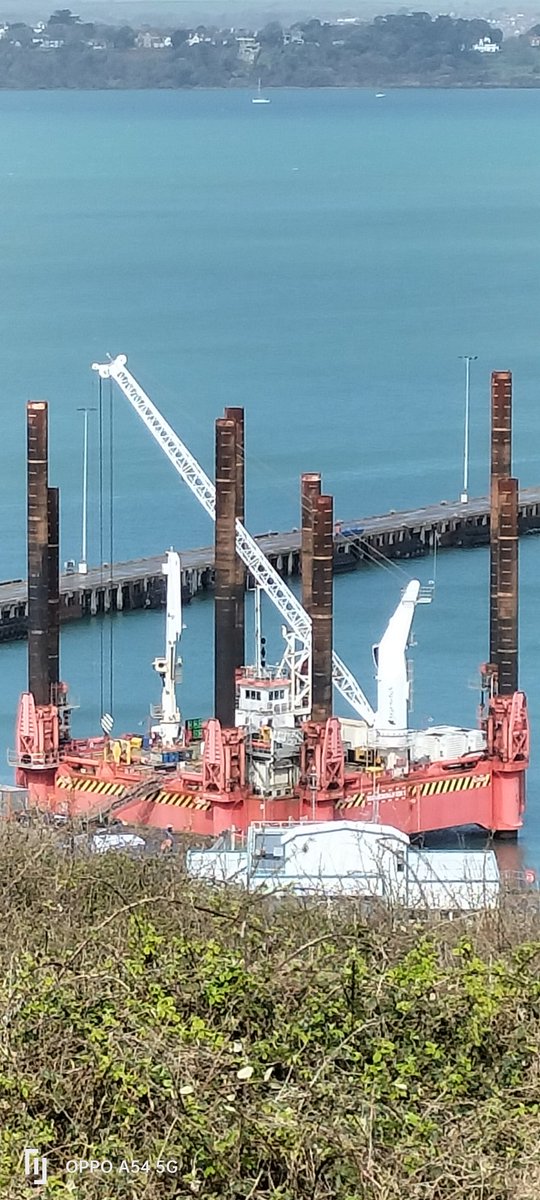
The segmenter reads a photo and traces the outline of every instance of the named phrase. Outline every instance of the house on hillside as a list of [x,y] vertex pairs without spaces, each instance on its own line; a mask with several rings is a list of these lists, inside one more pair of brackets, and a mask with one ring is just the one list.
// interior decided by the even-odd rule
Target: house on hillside
[[255,37],[236,36],[236,41],[238,49],[238,57],[241,61],[251,65],[254,63],[260,50],[260,44]]
[[156,50],[168,48],[172,47],[172,40],[170,36],[165,36],[147,31],[138,34],[135,40],[136,47],[140,48]]
[[472,50],[481,53],[492,53],[500,51],[500,45],[496,42],[492,42],[488,36],[480,39],[477,43],[472,46]]

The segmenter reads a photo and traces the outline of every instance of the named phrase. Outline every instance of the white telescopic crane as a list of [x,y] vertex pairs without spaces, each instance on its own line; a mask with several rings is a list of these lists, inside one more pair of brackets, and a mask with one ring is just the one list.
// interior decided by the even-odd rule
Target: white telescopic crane
[[157,733],[166,745],[172,745],[178,741],[181,727],[181,716],[178,706],[176,694],[176,684],[181,666],[181,661],[177,656],[178,643],[183,629],[182,616],[181,569],[180,555],[172,550],[167,552],[167,559],[162,568],[164,574],[167,578],[166,591],[166,648],[164,657],[156,658],[153,665],[162,682],[162,694],[161,705],[154,709],[153,713],[160,722],[152,728],[152,732]]
[[[291,633],[287,638],[290,652],[294,650],[294,710],[298,715],[309,716],[311,709],[311,619],[255,541],[238,519],[236,525],[236,550],[252,577],[274,604]],[[114,380],[141,418],[174,467],[213,520],[215,520],[215,486],[127,368],[127,356],[119,355],[108,363],[91,365],[101,378]],[[375,714],[365,695],[352,674],[334,651],[333,656],[333,683],[357,714],[370,726],[374,725]]]
[[377,687],[377,710],[375,723],[378,730],[384,731],[406,730],[408,723],[408,717],[410,693],[410,683],[408,678],[406,650],[409,643],[416,605],[419,601],[421,588],[418,580],[412,580],[407,586],[380,642],[373,647],[373,656],[376,669]]

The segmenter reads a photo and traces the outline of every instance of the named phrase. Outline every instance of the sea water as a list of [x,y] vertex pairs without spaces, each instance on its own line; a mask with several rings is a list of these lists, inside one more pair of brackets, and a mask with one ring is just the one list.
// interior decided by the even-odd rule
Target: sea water
[[[540,484],[540,349],[536,316],[540,307],[540,161],[534,153],[540,112],[539,91],[390,91],[382,98],[367,90],[275,91],[270,106],[253,106],[246,91],[0,93],[0,345],[2,376],[0,579],[25,576],[25,402],[46,397],[50,405],[51,482],[62,489],[62,559],[81,557],[82,406],[99,407],[98,383],[90,363],[127,352],[131,369],[210,474],[213,470],[213,422],[227,404],[245,405],[247,427],[247,522],[254,533],[299,525],[299,473],[318,469],[335,500],[335,518],[351,518],[458,497],[462,486],[465,353],[479,356],[472,365],[470,494],[486,494],[488,482],[489,378],[492,369],[512,369],[514,376],[514,469],[522,485]],[[416,613],[414,724],[476,721],[478,664],[487,657],[488,555],[478,549],[336,579],[336,646],[373,700],[372,643],[379,638],[408,578],[437,579],[434,602]],[[100,523],[98,497],[98,413],[90,413],[90,563],[210,543],[211,524],[119,392],[102,390],[105,482]],[[103,707],[112,708],[118,730],[143,728],[160,688],[149,664],[163,646],[163,615],[150,612],[64,628],[62,670],[80,704],[73,721],[78,732],[95,730]],[[539,771],[540,701],[537,599],[540,541],[521,542],[521,683],[528,693],[534,738],[524,847],[528,861],[540,863]],[[212,600],[202,599],[185,610],[183,705],[185,715],[204,716],[212,709]],[[0,755],[12,744],[16,697],[26,681],[26,647],[0,646]],[[280,651],[279,622],[265,611],[271,655]],[[112,409],[113,478],[109,472],[109,405]]]

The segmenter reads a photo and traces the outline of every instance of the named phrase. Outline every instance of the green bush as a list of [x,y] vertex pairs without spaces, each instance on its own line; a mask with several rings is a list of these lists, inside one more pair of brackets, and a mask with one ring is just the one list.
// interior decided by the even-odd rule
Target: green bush
[[[73,860],[39,832],[5,829],[0,838],[1,917],[0,1072],[0,1196],[29,1197],[22,1157],[26,1146],[48,1156],[48,1181],[31,1192],[59,1199],[190,1197],[217,1200],[532,1200],[540,1193],[540,923],[535,909],[509,904],[505,911],[452,921],[411,921],[401,912],[366,915],[357,904],[261,900],[233,890],[212,889],[185,879],[180,859],[133,860],[115,855]],[[75,1174],[65,1168],[78,1159],[107,1165]]]

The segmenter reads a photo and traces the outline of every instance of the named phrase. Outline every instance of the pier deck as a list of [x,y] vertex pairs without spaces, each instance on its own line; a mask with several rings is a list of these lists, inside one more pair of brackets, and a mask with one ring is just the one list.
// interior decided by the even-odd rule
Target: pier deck
[[[489,540],[489,498],[481,497],[466,502],[442,501],[429,507],[337,522],[334,540],[334,568],[336,572],[351,571],[384,557],[392,560],[427,556],[434,548],[473,547],[487,544]],[[116,611],[161,608],[165,600],[165,578],[161,572],[164,554],[90,568],[86,574],[68,573],[61,576],[61,620],[65,621]],[[27,607],[27,585],[23,579],[0,582],[0,642],[26,637]],[[300,574],[300,530],[294,529],[288,532],[260,534],[256,539],[276,569],[285,577]],[[183,589],[186,600],[213,587],[213,545],[198,549],[181,551]],[[540,533],[540,487],[521,489],[519,503],[519,534]]]

